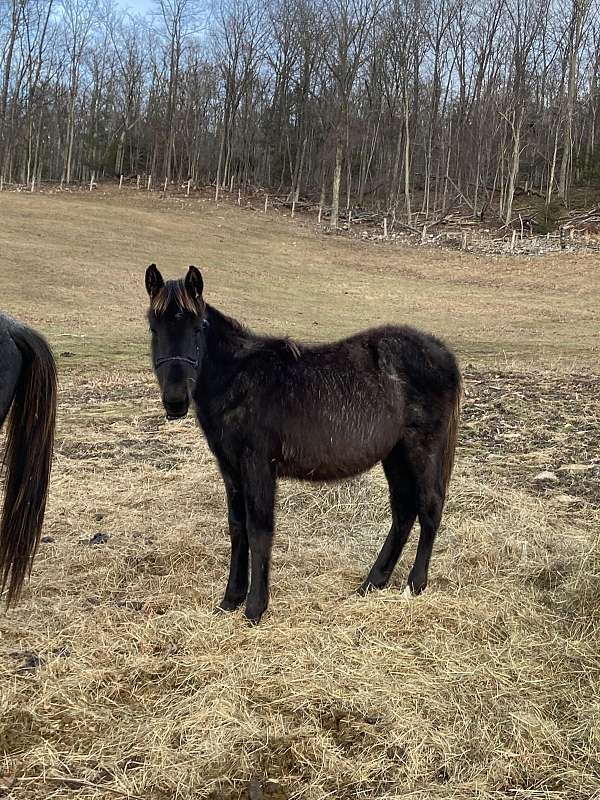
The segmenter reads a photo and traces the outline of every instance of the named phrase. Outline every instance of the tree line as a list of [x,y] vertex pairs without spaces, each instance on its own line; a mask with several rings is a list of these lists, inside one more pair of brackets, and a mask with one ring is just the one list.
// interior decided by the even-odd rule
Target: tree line
[[491,214],[507,224],[513,220],[515,197],[522,192],[532,193],[547,212],[570,203],[578,187],[600,181],[600,153],[598,141],[600,16],[596,0],[224,0],[209,5],[199,0],[156,0],[146,15],[134,14],[107,0],[0,0],[0,173],[4,182],[87,181],[91,176],[152,175],[154,181],[212,183],[217,193],[249,186],[267,187],[297,201],[309,197],[328,207],[334,228],[347,208],[381,208],[406,224],[445,218],[458,203],[479,219]]

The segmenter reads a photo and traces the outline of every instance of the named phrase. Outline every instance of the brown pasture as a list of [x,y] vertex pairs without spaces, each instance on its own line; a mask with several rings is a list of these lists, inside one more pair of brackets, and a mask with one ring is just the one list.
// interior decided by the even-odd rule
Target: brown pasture
[[[41,548],[19,608],[0,616],[0,798],[97,800],[119,797],[170,800],[254,798],[584,800],[600,795],[600,410],[599,340],[600,274],[595,256],[496,257],[355,241],[318,232],[310,221],[196,199],[166,200],[143,192],[0,194],[0,307],[45,331],[56,353],[60,375],[60,412],[50,504]],[[401,594],[415,544],[407,549],[388,591],[353,597],[388,529],[386,484],[378,469],[352,482],[329,486],[283,483],[279,497],[271,608],[260,627],[251,630],[238,614],[222,618],[210,614],[224,587],[228,555],[224,493],[212,458],[192,420],[166,423],[149,367],[143,274],[150,261],[172,278],[193,262],[203,270],[207,300],[258,330],[312,340],[332,338],[385,321],[406,322],[441,335],[455,348],[464,367],[466,394],[457,465],[425,595],[408,602]]]

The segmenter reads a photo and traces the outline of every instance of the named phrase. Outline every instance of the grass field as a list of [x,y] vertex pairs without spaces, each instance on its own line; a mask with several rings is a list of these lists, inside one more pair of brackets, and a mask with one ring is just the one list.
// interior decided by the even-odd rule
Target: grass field
[[[0,194],[0,307],[47,333],[60,365],[60,404],[56,457],[44,538],[21,606],[0,618],[0,796],[23,799],[128,797],[145,799],[372,798],[523,800],[585,800],[600,796],[600,397],[599,350],[600,271],[594,255],[486,259],[467,254],[352,241],[314,231],[310,223],[202,201],[101,193]],[[203,269],[207,301],[262,331],[318,341],[385,321],[409,322],[443,336],[457,351],[465,372],[466,394],[457,465],[425,595],[408,602],[401,594],[415,548],[412,540],[388,590],[361,599],[351,594],[367,572],[388,529],[386,486],[379,469],[350,483],[318,487],[290,482],[281,484],[270,611],[256,630],[245,625],[240,614],[216,618],[210,611],[222,595],[228,564],[225,500],[215,465],[192,419],[166,423],[149,367],[143,272],[151,261],[172,278],[193,262]]]

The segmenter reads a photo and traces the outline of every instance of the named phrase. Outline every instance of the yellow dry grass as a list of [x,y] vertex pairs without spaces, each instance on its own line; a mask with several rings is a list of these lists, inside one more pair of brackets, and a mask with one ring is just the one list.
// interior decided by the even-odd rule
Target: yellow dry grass
[[[109,193],[103,195],[0,195],[2,307],[47,331],[57,354],[61,377],[61,403],[55,466],[45,537],[21,606],[0,618],[0,795],[21,800],[132,798],[163,800],[258,798],[376,798],[518,800],[585,800],[600,795],[600,522],[598,480],[598,273],[592,257],[484,260],[459,254],[354,243],[314,233],[310,225],[199,201],[180,202]],[[204,267],[208,299],[261,329],[311,338],[335,336],[385,319],[409,321],[447,336],[465,363],[467,398],[457,466],[426,594],[409,602],[401,596],[415,542],[407,548],[390,589],[361,599],[352,594],[369,567],[388,529],[386,485],[380,470],[338,486],[281,485],[270,611],[259,628],[247,628],[239,614],[215,617],[210,613],[224,589],[228,555],[224,495],[213,460],[192,421],[165,423],[147,361],[142,268],[152,260],[173,276],[191,262]],[[556,482],[534,481],[541,470],[554,471]],[[96,534],[106,534],[104,544],[89,543]]]

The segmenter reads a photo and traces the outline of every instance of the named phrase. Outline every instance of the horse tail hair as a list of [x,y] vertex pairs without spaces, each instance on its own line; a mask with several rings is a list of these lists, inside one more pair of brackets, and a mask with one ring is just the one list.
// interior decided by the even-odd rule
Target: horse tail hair
[[57,387],[56,366],[51,350],[43,337],[27,327],[20,325],[11,330],[11,337],[22,355],[22,365],[8,417],[6,447],[3,462],[5,469],[5,497],[0,526],[0,596],[6,590],[8,608],[18,600],[25,578],[29,573],[39,543],[47,500],[54,441]]
[[458,380],[455,389],[452,408],[448,423],[447,433],[443,448],[442,459],[442,483],[444,496],[445,498],[453,469],[455,453],[457,441],[460,418],[463,395],[462,376],[458,372]]

